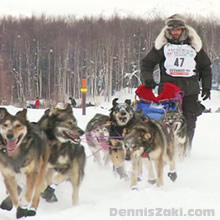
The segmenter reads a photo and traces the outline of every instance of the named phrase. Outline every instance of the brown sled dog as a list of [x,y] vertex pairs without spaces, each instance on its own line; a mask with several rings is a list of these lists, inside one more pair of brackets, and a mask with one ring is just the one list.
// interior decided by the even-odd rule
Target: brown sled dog
[[[16,216],[17,218],[29,216],[34,216],[40,200],[40,192],[42,191],[46,168],[49,156],[49,149],[47,143],[46,135],[41,131],[38,125],[30,123],[26,118],[27,109],[20,111],[14,116],[9,113],[5,108],[0,108],[0,133],[2,137],[3,146],[1,144],[0,159],[0,170],[2,174],[7,191],[10,197],[8,197],[9,203],[11,198],[12,203],[8,206],[4,207],[5,203],[1,203],[1,208],[11,210],[13,205],[16,206],[17,210]],[[19,186],[17,181],[20,180],[18,174],[20,174],[26,177],[25,187],[20,189],[25,192],[21,192],[21,197],[19,200],[18,190]]]
[[157,186],[163,186],[163,171],[164,165],[167,161],[170,166],[170,171],[168,174],[172,181],[175,181],[177,176],[175,170],[175,153],[174,140],[173,133],[166,128],[161,122],[155,120],[149,119],[145,122],[141,120],[135,122],[125,129],[123,134],[125,146],[125,159],[132,161],[133,171],[132,169],[131,184],[131,188],[136,188],[137,184],[137,180],[141,164],[141,160],[143,160],[144,155],[147,159],[147,165],[149,181],[150,183],[154,183],[153,179],[155,179],[153,169],[152,163],[154,161],[157,175],[157,181],[156,179]]
[[56,109],[54,108],[46,110],[45,113],[39,121],[38,123],[47,135],[48,141],[50,145],[51,152],[47,168],[46,179],[48,186],[45,190],[41,195],[49,202],[53,202],[55,197],[54,190],[56,190],[51,187],[51,183],[57,185],[64,181],[70,181],[73,189],[72,198],[72,203],[77,205],[80,184],[82,181],[84,174],[84,169],[86,161],[86,156],[84,151],[84,147],[80,143],[80,136],[84,134],[83,130],[78,127],[76,118],[73,116],[73,112],[70,104],[69,103],[65,109]]

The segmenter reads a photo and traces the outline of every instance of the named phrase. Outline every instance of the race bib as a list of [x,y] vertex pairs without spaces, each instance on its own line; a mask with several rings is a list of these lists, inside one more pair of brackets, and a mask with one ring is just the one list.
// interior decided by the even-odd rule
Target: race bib
[[191,46],[186,44],[180,45],[171,44],[167,44],[164,46],[164,50],[165,60],[164,66],[166,69],[166,73],[171,76],[176,77],[190,77],[196,75],[195,68],[196,70],[196,61],[195,63],[196,52]]

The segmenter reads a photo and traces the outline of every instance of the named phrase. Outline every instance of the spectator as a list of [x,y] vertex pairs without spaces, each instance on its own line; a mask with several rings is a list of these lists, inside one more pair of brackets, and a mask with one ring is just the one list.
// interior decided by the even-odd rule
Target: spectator
[[35,104],[34,105],[36,109],[40,108],[40,101],[38,97],[36,97]]
[[70,97],[69,98],[69,103],[73,106],[71,107],[76,107],[76,102],[74,98]]

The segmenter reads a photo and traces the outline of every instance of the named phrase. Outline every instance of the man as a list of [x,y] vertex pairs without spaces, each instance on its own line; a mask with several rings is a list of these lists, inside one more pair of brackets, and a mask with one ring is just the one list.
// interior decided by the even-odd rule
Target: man
[[210,98],[211,83],[212,79],[211,68],[211,62],[204,50],[202,46],[202,42],[196,31],[190,26],[186,24],[182,16],[176,14],[166,19],[165,26],[160,32],[155,41],[154,46],[150,52],[143,58],[141,65],[141,74],[142,80],[147,88],[154,88],[156,84],[153,79],[153,71],[155,66],[159,63],[160,71],[160,78],[159,91],[161,91],[162,87],[165,82],[171,82],[178,86],[184,93],[182,108],[187,125],[187,132],[190,142],[190,146],[191,146],[196,124],[197,116],[201,114],[204,108],[198,100],[198,95],[200,92],[200,87],[199,82],[201,79],[202,93],[202,99],[205,100]]

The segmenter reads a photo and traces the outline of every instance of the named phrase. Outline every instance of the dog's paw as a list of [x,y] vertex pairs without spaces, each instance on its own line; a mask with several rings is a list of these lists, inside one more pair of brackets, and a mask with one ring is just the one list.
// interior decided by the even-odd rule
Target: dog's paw
[[55,194],[51,195],[51,197],[46,199],[47,202],[49,203],[53,203],[58,201],[58,200]]
[[9,211],[12,210],[13,206],[13,204],[10,197],[9,196],[3,200],[0,206],[1,209]]
[[57,202],[58,200],[55,194],[55,189],[51,188],[53,187],[48,186],[42,194],[41,192],[41,197],[45,199],[47,202],[52,203]]
[[131,188],[132,191],[138,191],[138,186],[136,185],[132,185]]
[[129,179],[129,178],[125,171],[123,167],[119,167],[117,168],[116,169],[116,173],[119,175],[120,179],[124,179],[125,180]]
[[27,217],[28,211],[28,209],[24,208],[26,209],[19,207],[18,206],[16,214],[16,218],[18,218]]
[[148,179],[148,183],[153,185],[156,184],[156,179]]
[[137,176],[137,181],[140,182],[142,181],[142,177],[140,175],[138,178]]
[[175,172],[170,172],[169,171],[168,176],[174,183],[177,178],[177,173]]
[[36,214],[36,210],[34,208],[30,208],[29,210],[28,208],[27,215],[28,216],[35,216]]

